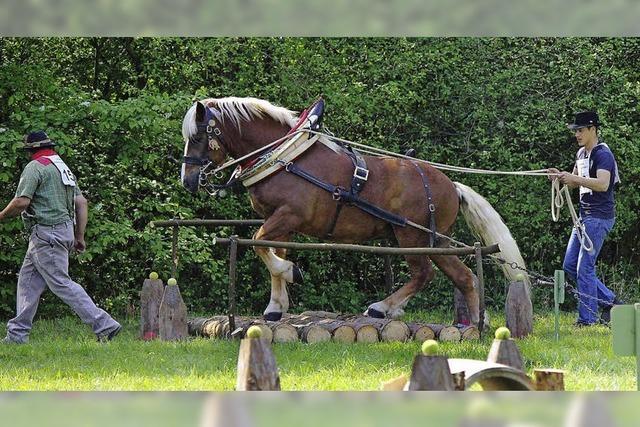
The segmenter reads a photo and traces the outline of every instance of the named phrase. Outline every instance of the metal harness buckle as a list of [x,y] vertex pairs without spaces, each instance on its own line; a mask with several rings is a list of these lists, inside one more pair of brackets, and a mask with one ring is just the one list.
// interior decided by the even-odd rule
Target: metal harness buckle
[[353,177],[366,181],[368,180],[369,170],[358,166],[356,166],[354,170]]

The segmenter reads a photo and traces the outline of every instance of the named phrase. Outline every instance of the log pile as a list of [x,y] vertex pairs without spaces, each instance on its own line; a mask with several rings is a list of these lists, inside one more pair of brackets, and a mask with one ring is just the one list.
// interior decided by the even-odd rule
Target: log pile
[[428,339],[446,341],[477,340],[480,335],[478,329],[473,326],[428,324],[414,322],[406,323],[398,320],[373,318],[359,315],[343,315],[321,311],[310,311],[297,315],[286,314],[279,322],[268,322],[260,318],[235,316],[236,329],[232,332],[229,327],[229,320],[227,316],[215,316],[208,318],[193,318],[188,321],[189,335],[216,338],[243,338],[251,325],[258,325],[263,330],[263,338],[270,342],[292,342],[300,340],[306,343],[313,343],[330,341],[345,343],[405,342],[411,340],[422,342]]

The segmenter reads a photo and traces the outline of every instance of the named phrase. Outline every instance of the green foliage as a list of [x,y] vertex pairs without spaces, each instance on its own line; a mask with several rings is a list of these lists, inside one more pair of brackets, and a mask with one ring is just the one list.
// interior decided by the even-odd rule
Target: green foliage
[[[637,67],[640,43],[637,39],[510,39],[252,38],[183,39],[175,38],[108,38],[0,39],[0,151],[0,201],[4,204],[12,198],[19,175],[27,160],[20,148],[20,139],[27,130],[46,129],[76,174],[90,204],[87,251],[71,263],[71,274],[107,309],[121,311],[135,306],[142,281],[152,269],[166,280],[171,274],[171,231],[148,228],[150,220],[174,218],[254,218],[246,193],[219,199],[189,195],[179,184],[179,166],[167,158],[182,156],[181,119],[194,96],[255,96],[300,111],[321,93],[327,101],[325,124],[338,136],[398,152],[415,147],[420,158],[455,165],[498,170],[523,170],[553,167],[570,170],[576,148],[564,124],[578,109],[597,108],[605,124],[601,133],[616,155],[624,183],[617,192],[617,223],[601,254],[602,274],[629,300],[638,299],[640,149],[635,140],[640,122],[636,105],[640,92],[640,72]],[[560,267],[571,225],[566,214],[558,223],[551,222],[549,211],[549,183],[543,178],[492,177],[451,173],[450,177],[473,187],[498,209],[517,241],[530,268],[548,275]],[[290,288],[292,310],[321,309],[358,312],[385,295],[383,263],[370,255],[299,252],[291,256],[306,272],[307,283]],[[178,280],[190,310],[211,313],[226,309],[228,253],[211,245],[213,235],[230,235],[234,230],[185,228],[180,231]],[[26,248],[19,220],[0,223],[0,313],[6,318],[14,313],[16,275]],[[238,305],[241,313],[261,313],[269,299],[269,278],[259,259],[249,250],[240,250]],[[408,309],[448,308],[452,300],[451,283],[441,275],[411,302]],[[504,300],[504,280],[496,267],[486,267],[488,305],[500,308]],[[397,286],[408,278],[404,262],[399,258],[393,260]],[[46,315],[59,312],[61,305],[48,295],[40,311]],[[546,305],[552,297],[548,288],[535,288],[535,304]],[[460,222],[453,237],[470,243],[474,239]],[[242,226],[234,231],[247,238],[254,230]]]

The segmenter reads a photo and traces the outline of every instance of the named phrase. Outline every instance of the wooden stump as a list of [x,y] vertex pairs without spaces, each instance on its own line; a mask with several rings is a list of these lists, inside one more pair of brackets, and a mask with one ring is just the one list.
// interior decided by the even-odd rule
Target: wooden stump
[[160,280],[145,279],[140,294],[140,338],[144,340],[151,340],[159,337],[159,318],[160,306],[162,299],[164,288],[163,282]]
[[[188,321],[188,329],[190,335],[207,337],[212,338],[230,338],[232,332],[229,328],[229,320],[228,316],[215,316],[208,318],[193,318]],[[255,325],[261,328],[262,334],[262,338],[271,343],[273,334],[270,328],[266,325],[264,320],[260,320],[244,317],[236,316],[235,321],[236,329],[240,329],[239,337],[244,337],[249,327]]]
[[534,381],[536,386],[536,390],[541,391],[565,391],[564,382],[564,371],[555,369],[534,369]]
[[405,388],[409,390],[444,391],[452,391],[456,389],[446,356],[431,356],[419,355],[415,357],[409,382]]
[[451,326],[435,324],[427,324],[434,332],[439,341],[443,341],[458,342],[461,338],[461,334],[459,330],[455,326]]
[[250,413],[246,410],[245,400],[229,393],[211,393],[204,403],[200,423],[200,427],[254,427],[255,424]]
[[280,380],[277,365],[269,342],[261,338],[246,338],[241,340],[238,359],[237,370],[237,377],[236,390],[241,391],[267,391],[280,390]]
[[498,339],[494,339],[487,360],[489,362],[499,363],[505,365],[510,366],[516,369],[523,371],[523,363],[521,355],[515,341],[511,339],[502,340]]
[[293,325],[296,330],[297,330],[299,338],[306,343],[313,343],[326,342],[331,340],[331,333],[327,330],[316,324],[310,324],[306,325]]
[[297,331],[295,327],[289,324],[280,322],[267,322],[267,325],[270,327],[273,334],[273,342],[278,343],[295,342],[299,340]]
[[471,325],[467,326],[463,325],[456,325],[460,332],[462,341],[471,340],[479,340],[480,338],[480,332],[477,327]]
[[408,323],[407,325],[410,331],[412,339],[419,342],[423,342],[430,339],[435,339],[436,337],[434,332],[429,326],[416,323]]
[[374,343],[379,342],[379,334],[377,329],[373,325],[361,323],[354,322],[349,325],[353,328],[356,333],[356,342],[363,343]]
[[410,336],[410,331],[406,323],[397,320],[372,318],[365,316],[359,316],[355,317],[351,316],[344,318],[353,324],[354,328],[358,328],[361,324],[373,326],[379,333],[379,340],[387,342],[404,342],[408,340]]
[[512,338],[520,338],[525,337],[533,332],[533,313],[532,304],[524,282],[517,281],[511,283],[508,290],[505,307],[506,321],[506,326],[511,332]]
[[586,393],[584,394],[576,394],[573,401],[570,406],[568,412],[564,425],[566,427],[602,427],[600,426],[614,427],[619,424],[615,422],[616,417],[613,416],[606,393]]
[[188,336],[187,321],[187,311],[186,306],[181,296],[178,285],[167,285],[164,289],[163,295],[159,310],[159,336],[161,340],[167,341],[184,339]]

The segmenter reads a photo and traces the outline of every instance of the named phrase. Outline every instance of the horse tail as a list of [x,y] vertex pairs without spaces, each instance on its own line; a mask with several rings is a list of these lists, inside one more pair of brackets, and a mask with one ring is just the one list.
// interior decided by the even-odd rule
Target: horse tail
[[516,277],[518,273],[524,273],[524,279],[526,286],[526,290],[530,289],[530,281],[526,271],[512,268],[509,264],[514,262],[522,268],[526,268],[526,266],[516,242],[509,230],[498,213],[486,199],[469,187],[458,182],[453,182],[456,188],[460,199],[461,210],[467,224],[474,235],[478,236],[485,245],[499,244],[501,252],[498,255],[507,262],[501,264],[502,269],[505,276],[509,282],[517,281]]

